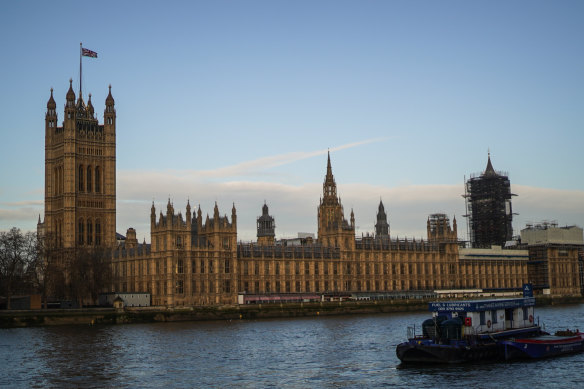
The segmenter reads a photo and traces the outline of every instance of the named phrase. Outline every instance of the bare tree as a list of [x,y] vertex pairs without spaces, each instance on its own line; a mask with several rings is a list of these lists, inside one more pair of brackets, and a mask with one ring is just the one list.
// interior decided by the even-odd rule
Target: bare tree
[[15,293],[27,293],[31,292],[32,284],[32,277],[33,269],[39,255],[37,233],[29,232],[23,235],[19,228],[14,227],[7,232],[0,232],[0,292],[6,295],[7,301],[7,308],[10,309],[10,302]]
[[46,309],[48,297],[59,298],[65,298],[66,294],[63,254],[63,250],[57,249],[54,238],[48,235],[41,239],[37,239],[37,255],[35,263],[31,267],[31,278],[37,291],[41,295],[44,306]]
[[101,248],[90,248],[86,249],[77,249],[69,265],[70,277],[70,295],[78,301],[80,306],[87,303],[94,304],[98,299],[99,294],[107,290],[107,286],[111,280],[111,270],[107,256],[109,252]]

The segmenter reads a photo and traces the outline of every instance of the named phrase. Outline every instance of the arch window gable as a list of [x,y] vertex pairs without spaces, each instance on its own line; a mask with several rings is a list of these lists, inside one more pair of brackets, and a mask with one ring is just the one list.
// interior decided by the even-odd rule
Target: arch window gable
[[87,175],[86,179],[87,183],[87,192],[91,192],[92,190],[92,168],[93,167],[89,166],[87,168]]
[[87,238],[86,240],[88,245],[92,245],[93,243],[93,226],[91,220],[88,220],[87,223]]
[[84,169],[83,165],[79,165],[78,172],[78,183],[79,191],[81,191],[81,193],[84,189]]
[[96,193],[100,193],[101,191],[101,170],[99,166],[98,165],[95,169],[95,191]]
[[78,226],[78,244],[83,245],[84,243],[84,223],[83,219],[79,219]]
[[99,219],[97,219],[95,223],[95,245],[97,246],[101,245],[101,224]]

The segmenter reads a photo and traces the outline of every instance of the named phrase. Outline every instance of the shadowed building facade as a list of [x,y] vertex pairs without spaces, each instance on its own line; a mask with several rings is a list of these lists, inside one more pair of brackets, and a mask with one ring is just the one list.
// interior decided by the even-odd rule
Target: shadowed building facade
[[43,223],[39,223],[39,228],[48,239],[52,240],[55,247],[67,249],[115,246],[116,207],[116,113],[110,87],[105,103],[104,124],[99,124],[95,114],[90,95],[86,105],[81,95],[76,99],[70,79],[70,87],[66,95],[66,101],[62,126],[58,126],[58,118],[52,88],[45,118],[45,210]]
[[[466,251],[462,254],[457,237],[456,219],[451,223],[446,214],[432,214],[427,221],[427,240],[391,239],[388,219],[384,204],[380,201],[373,233],[356,239],[354,211],[346,220],[328,154],[321,198],[317,208],[317,239],[277,240],[275,236],[275,218],[270,215],[265,203],[257,220],[257,242],[237,243],[237,217],[235,205],[231,207],[231,217],[221,215],[217,203],[211,215],[204,216],[200,206],[194,211],[188,201],[184,214],[177,212],[169,198],[165,212],[157,212],[153,202],[150,212],[151,244],[138,243],[135,229],[129,227],[124,241],[116,242],[116,218],[116,114],[111,89],[105,101],[104,124],[97,123],[90,95],[86,105],[81,96],[76,99],[71,84],[66,99],[63,126],[57,126],[56,106],[51,90],[45,121],[45,222],[39,222],[39,230],[64,252],[101,247],[111,250],[111,275],[110,292],[150,292],[153,305],[178,306],[236,304],[238,294],[261,294],[328,293],[332,294],[363,293],[395,293],[473,288],[500,290],[518,290],[529,280],[526,250],[506,250],[502,253]],[[488,233],[490,243],[494,244],[509,237],[511,216],[509,183],[507,178],[495,172],[489,160],[482,178],[492,180],[498,189],[496,212],[502,233]],[[567,288],[562,286],[566,281],[555,282],[557,272],[568,268],[554,265],[548,266],[551,294],[558,286],[568,294],[582,287],[576,278]],[[470,204],[491,203],[474,196]],[[481,245],[485,242],[477,231],[475,242]],[[559,263],[564,263],[564,251],[558,251]],[[566,251],[569,258],[577,254],[576,250]],[[472,216],[482,215],[480,210],[473,210]],[[475,196],[475,187],[467,183]],[[477,220],[488,218],[487,212]]]
[[[318,208],[318,240],[290,246],[285,240],[275,240],[275,223],[265,204],[258,220],[258,242],[236,243],[236,209],[232,208],[231,222],[226,216],[221,217],[216,204],[212,218],[203,218],[200,208],[193,212],[188,202],[185,217],[175,211],[170,199],[165,214],[156,215],[154,203],[151,212],[152,245],[140,244],[120,246],[114,255],[112,263],[114,276],[112,291],[147,291],[152,293],[153,304],[171,306],[184,305],[235,304],[239,293],[264,295],[306,293],[344,294],[349,293],[393,293],[468,288],[485,288],[517,290],[527,281],[527,255],[510,257],[460,259],[456,220],[451,223],[445,214],[432,214],[428,220],[428,240],[389,239],[389,226],[382,203],[378,209],[376,233],[359,238],[354,236],[354,213],[349,223],[344,217],[333,174],[329,154],[323,188],[323,195]],[[384,225],[388,227],[386,236]]]

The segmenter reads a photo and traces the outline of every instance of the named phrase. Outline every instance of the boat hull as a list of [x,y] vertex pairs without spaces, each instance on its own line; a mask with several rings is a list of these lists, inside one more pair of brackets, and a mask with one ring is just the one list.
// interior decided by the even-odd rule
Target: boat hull
[[532,338],[522,339],[511,339],[500,342],[503,348],[505,359],[537,359],[551,357],[566,354],[570,354],[584,351],[584,334],[578,334],[575,336],[558,336],[546,335]]
[[413,341],[409,341],[398,345],[396,349],[396,356],[404,363],[421,363],[444,364],[457,364],[478,361],[482,361],[495,360],[500,358],[500,351],[496,342],[473,345],[455,344],[457,345],[444,345],[432,343],[426,343]]

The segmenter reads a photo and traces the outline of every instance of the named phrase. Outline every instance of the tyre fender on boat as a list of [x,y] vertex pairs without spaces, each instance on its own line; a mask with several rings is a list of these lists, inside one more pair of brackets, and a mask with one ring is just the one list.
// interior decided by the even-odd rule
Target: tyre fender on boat
[[487,327],[490,328],[491,328],[491,320],[488,320],[487,323]]
[[529,318],[529,322],[532,323],[533,323],[533,315],[530,315]]

